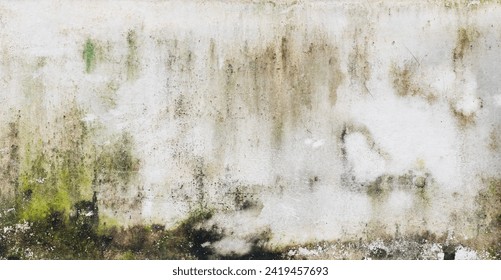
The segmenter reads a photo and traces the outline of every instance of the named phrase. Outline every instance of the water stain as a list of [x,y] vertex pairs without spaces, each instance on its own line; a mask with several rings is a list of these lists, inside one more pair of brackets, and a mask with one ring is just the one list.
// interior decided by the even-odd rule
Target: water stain
[[[294,36],[294,28],[288,27],[282,36],[278,36],[264,47],[245,47],[242,52],[234,55],[226,54],[224,60],[224,66],[219,74],[217,65],[210,68],[215,70],[215,76],[223,80],[218,84],[223,84],[224,97],[215,109],[220,115],[222,128],[234,126],[233,121],[246,112],[257,116],[258,118],[271,121],[271,143],[276,148],[280,147],[287,131],[296,126],[301,118],[306,116],[317,108],[319,102],[329,102],[330,106],[335,106],[337,101],[337,89],[345,78],[339,67],[339,53],[335,43],[318,31],[301,40]],[[209,57],[214,57],[216,44],[212,40],[209,49]],[[214,63],[221,58],[214,58]]]
[[364,137],[367,144],[370,149],[386,160],[390,160],[392,156],[381,147],[377,143],[368,127],[367,128],[364,124],[360,124],[351,122],[346,122],[343,127],[340,137],[341,147],[341,153],[344,159],[346,156],[346,138],[348,135],[358,133]]
[[359,28],[357,28],[354,35],[355,39],[353,46],[353,50],[349,55],[348,73],[350,74],[351,83],[356,85],[360,88],[362,92],[367,94],[371,94],[367,86],[367,82],[370,80],[372,72],[371,69],[372,67],[369,60],[370,51],[369,48],[370,38]]
[[137,34],[135,30],[129,30],[126,37],[127,45],[126,68],[127,80],[132,80],[137,78],[138,76],[140,64],[138,53],[138,41]]
[[500,134],[498,133],[499,129],[493,128],[490,133],[489,136],[489,141],[488,146],[491,151],[495,151],[494,152],[499,150],[501,143],[500,143],[501,141],[499,136]]
[[3,207],[7,208],[13,206],[11,202],[13,200],[18,183],[18,175],[20,163],[19,146],[19,120],[20,116],[18,116],[15,121],[8,123],[8,133],[4,145],[8,148],[4,149],[7,151],[5,155],[1,157],[0,165],[5,167],[0,174],[0,208]]
[[458,123],[460,127],[464,128],[475,124],[476,120],[476,115],[474,112],[470,113],[466,113],[463,111],[456,108],[458,107],[450,103],[450,110]]
[[100,88],[99,88],[97,93],[99,97],[102,102],[100,103],[104,105],[106,109],[112,109],[116,107],[117,103],[116,98],[117,100],[117,95],[118,91],[120,88],[120,82],[116,80],[113,80],[108,82]]
[[416,72],[418,69],[418,63],[408,62],[401,67],[394,65],[391,68],[390,72],[390,76],[393,80],[393,86],[396,91],[397,95],[401,97],[419,97],[425,99],[430,105],[437,101],[437,96],[429,88],[425,89],[419,82],[419,77]]
[[477,208],[476,216],[478,220],[477,229],[477,234],[474,241],[470,246],[474,246],[481,250],[486,250],[492,259],[501,259],[501,178],[485,178],[483,181],[486,187],[479,192],[476,198]]
[[456,63],[464,59],[464,57],[474,48],[474,42],[479,38],[480,34],[475,28],[469,27],[462,27],[457,30],[457,34],[456,45],[452,53],[452,57],[454,62]]

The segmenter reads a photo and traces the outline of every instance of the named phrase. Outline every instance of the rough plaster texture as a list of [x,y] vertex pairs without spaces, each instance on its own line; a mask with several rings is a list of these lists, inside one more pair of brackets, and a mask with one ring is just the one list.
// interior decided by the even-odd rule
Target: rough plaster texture
[[290,258],[445,258],[484,258],[499,257],[501,154],[501,25],[501,5],[492,1],[67,1],[1,1],[0,8],[0,181],[2,212],[17,212],[19,221],[43,219],[53,210],[75,216],[77,201],[96,201],[101,224],[128,227],[153,224],[172,229],[196,210],[211,211],[211,216],[196,227],[218,231],[218,238],[202,243],[216,256],[243,256],[257,247],[283,251]]

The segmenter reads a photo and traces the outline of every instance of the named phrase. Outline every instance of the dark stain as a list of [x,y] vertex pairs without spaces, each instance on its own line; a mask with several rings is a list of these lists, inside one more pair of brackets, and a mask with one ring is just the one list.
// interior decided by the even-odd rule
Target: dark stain
[[189,112],[189,107],[190,107],[184,95],[180,95],[175,101],[174,116],[176,118],[182,118],[187,117],[190,111]]
[[377,259],[379,260],[386,259],[389,257],[388,253],[385,249],[377,247],[374,248],[369,251],[369,252],[368,256],[372,259]]
[[0,200],[8,198],[12,198],[14,195],[14,189],[16,189],[18,185],[18,176],[20,164],[19,145],[19,121],[20,117],[18,117],[16,121],[9,123],[9,131],[7,135],[7,144],[10,144],[8,152],[8,157],[7,162],[5,168],[0,175],[0,179],[5,178],[9,185],[14,188],[8,188],[8,186],[3,186],[0,190]]
[[203,160],[199,159],[195,168],[194,173],[194,184],[196,189],[197,197],[196,196],[197,203],[199,208],[204,209],[206,205],[205,196],[206,191],[205,186],[206,175],[204,171],[204,167]]
[[358,133],[364,137],[369,148],[378,154],[382,157],[386,159],[390,158],[389,154],[380,147],[376,142],[372,135],[371,131],[364,125],[350,122],[346,122],[343,126],[340,137],[341,143],[341,152],[342,156],[346,159],[346,139],[347,135],[354,133]]
[[233,193],[235,206],[237,210],[243,210],[243,211],[251,209],[257,206],[255,202],[254,203],[254,198],[252,193],[247,193],[243,191],[239,188],[237,188]]
[[319,181],[320,180],[318,176],[313,176],[308,179],[308,184],[310,191],[313,191],[315,188],[315,186]]
[[444,260],[453,260],[455,259],[456,251],[456,247],[452,245],[445,245],[442,247],[444,255]]
[[342,128],[340,136],[341,148],[341,155],[344,161],[348,160],[347,159],[346,144],[346,137],[348,133],[347,127],[345,123]]
[[374,181],[366,185],[367,190],[367,194],[371,197],[382,197],[380,196],[387,195],[393,188],[393,176],[383,175],[381,176],[380,176]]
[[285,259],[285,253],[288,250],[282,249],[281,250],[277,249],[270,248],[266,245],[271,238],[271,232],[267,230],[262,232],[248,242],[252,244],[249,252],[245,254],[241,255],[236,255],[220,256],[219,258],[223,260],[281,260]]

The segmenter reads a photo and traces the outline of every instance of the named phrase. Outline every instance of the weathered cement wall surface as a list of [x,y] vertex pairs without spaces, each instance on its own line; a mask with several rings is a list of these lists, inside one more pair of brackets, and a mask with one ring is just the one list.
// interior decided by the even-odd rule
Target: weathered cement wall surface
[[[4,228],[0,241],[2,257],[117,258],[121,257],[210,258],[244,257],[327,258],[499,258],[501,219],[501,30],[501,5],[493,1],[239,1],[1,1],[0,9],[0,199]],[[101,238],[106,231],[109,244],[119,244],[113,254],[100,247],[100,255],[79,255],[57,252],[57,243],[51,254],[23,239],[21,235],[45,224],[46,220],[53,235],[73,225],[89,225],[93,238]],[[146,251],[164,233],[190,239],[175,245],[199,248],[190,254],[176,247],[180,254],[155,255]],[[69,240],[82,237],[71,230]],[[145,242],[135,242],[139,231]]]

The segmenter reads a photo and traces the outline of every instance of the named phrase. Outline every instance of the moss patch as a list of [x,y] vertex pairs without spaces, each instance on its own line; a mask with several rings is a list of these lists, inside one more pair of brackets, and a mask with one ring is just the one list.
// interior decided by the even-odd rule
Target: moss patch
[[83,53],[82,56],[85,63],[85,70],[88,74],[89,73],[94,69],[96,61],[96,48],[95,44],[91,39],[87,39],[84,45]]

